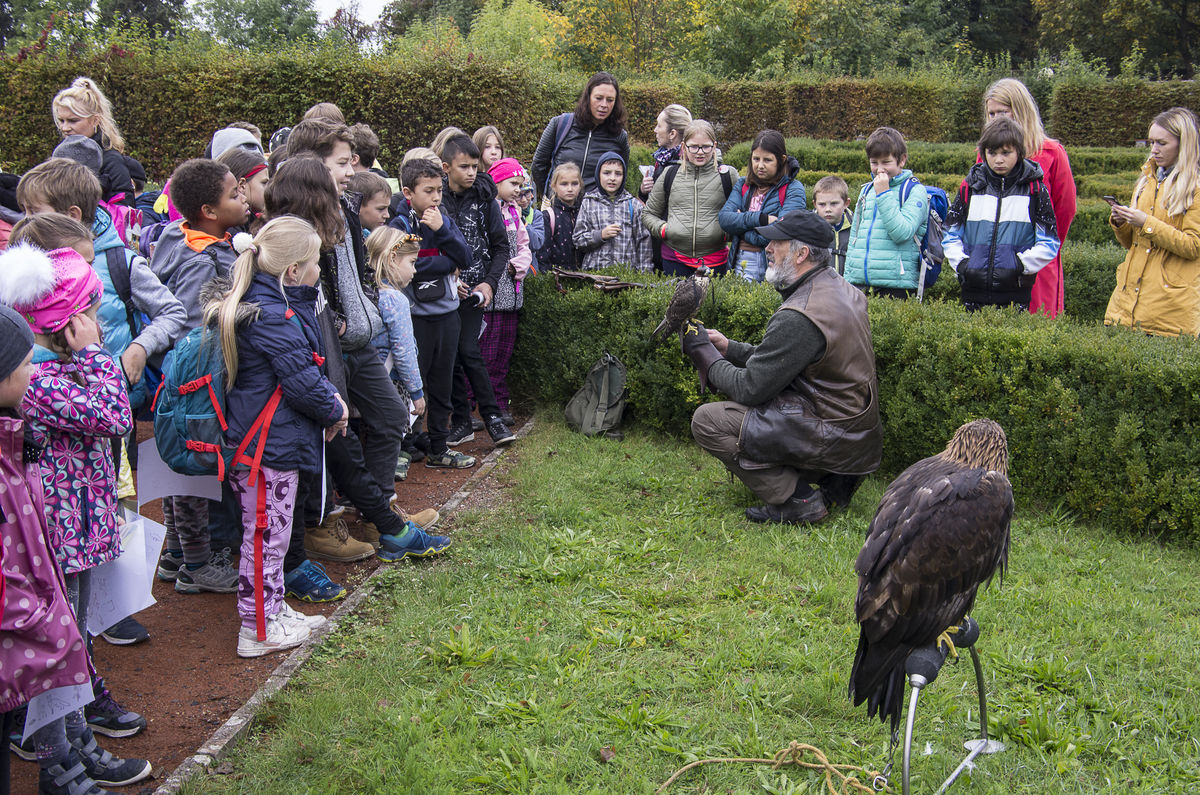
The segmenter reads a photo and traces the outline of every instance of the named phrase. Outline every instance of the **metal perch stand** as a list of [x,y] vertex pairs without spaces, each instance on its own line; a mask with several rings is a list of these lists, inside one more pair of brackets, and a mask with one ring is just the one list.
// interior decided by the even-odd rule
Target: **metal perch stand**
[[[1003,743],[988,738],[986,697],[984,677],[975,644],[980,634],[979,624],[968,616],[953,637],[957,649],[969,648],[976,678],[979,701],[980,725],[980,738],[963,743],[969,753],[937,790],[936,795],[944,793],[958,777],[980,754],[993,754],[1005,750]],[[940,647],[936,644],[913,652],[906,661],[906,669],[911,689],[906,721],[903,751],[902,786],[903,795],[910,795],[910,765],[914,722],[917,703],[922,689],[934,681],[946,659],[949,649]]]

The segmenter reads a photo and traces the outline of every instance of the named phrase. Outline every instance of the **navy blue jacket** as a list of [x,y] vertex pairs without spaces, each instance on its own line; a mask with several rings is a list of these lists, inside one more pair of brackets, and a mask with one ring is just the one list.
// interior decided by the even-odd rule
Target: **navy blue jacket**
[[[234,446],[239,444],[278,386],[282,386],[282,399],[272,419],[261,464],[280,470],[298,470],[307,474],[320,473],[322,457],[323,430],[340,420],[342,410],[333,385],[323,374],[312,354],[323,356],[324,350],[315,310],[317,291],[313,286],[286,286],[281,294],[278,280],[259,272],[255,276],[241,304],[237,337],[238,363],[237,379],[226,395],[227,441]],[[246,453],[253,456],[258,445],[254,441]],[[289,308],[296,314],[292,320],[286,316]]]
[[[415,275],[410,285],[403,290],[410,303],[411,315],[418,317],[433,317],[457,310],[459,301],[454,282],[454,271],[468,268],[471,261],[471,252],[456,224],[443,207],[439,209],[442,219],[442,227],[436,231],[421,222],[407,200],[401,199],[392,209],[395,214],[389,223],[390,227],[421,236],[420,251],[415,264]],[[436,287],[439,280],[443,289],[439,291]]]

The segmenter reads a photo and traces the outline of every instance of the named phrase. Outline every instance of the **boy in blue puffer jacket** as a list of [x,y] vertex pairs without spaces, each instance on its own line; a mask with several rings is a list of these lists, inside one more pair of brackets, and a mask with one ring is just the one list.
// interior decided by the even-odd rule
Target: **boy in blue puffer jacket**
[[845,279],[861,289],[898,298],[907,298],[915,293],[920,277],[920,241],[928,224],[929,202],[926,188],[917,181],[902,203],[901,196],[903,185],[914,177],[911,170],[906,169],[907,149],[903,136],[892,127],[879,127],[868,138],[865,146],[873,180],[862,187],[856,205],[845,265]]
[[987,124],[977,145],[985,161],[975,164],[970,170],[949,210],[943,244],[947,263],[956,271],[961,288],[961,299],[968,310],[974,311],[986,305],[1015,306],[1028,312],[1035,275],[1056,257],[1060,247],[1052,205],[1040,165],[1024,158],[1024,135],[1019,125],[1009,117],[997,117]]

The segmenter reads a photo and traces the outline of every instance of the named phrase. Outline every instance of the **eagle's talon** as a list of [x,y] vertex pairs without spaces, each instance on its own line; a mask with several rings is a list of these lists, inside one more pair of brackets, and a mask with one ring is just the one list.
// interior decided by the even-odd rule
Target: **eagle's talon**
[[961,631],[961,626],[956,625],[947,628],[936,639],[936,648],[940,651],[944,643],[948,648],[948,658],[957,660],[959,655],[950,635],[956,634]]

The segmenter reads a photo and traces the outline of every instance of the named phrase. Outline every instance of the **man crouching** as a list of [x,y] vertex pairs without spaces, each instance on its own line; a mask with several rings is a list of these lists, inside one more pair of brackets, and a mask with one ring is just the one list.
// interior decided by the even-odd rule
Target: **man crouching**
[[875,471],[880,464],[882,437],[874,356],[866,297],[831,268],[832,229],[828,223],[810,211],[795,211],[772,224],[755,230],[768,240],[766,281],[779,290],[784,302],[769,320],[760,345],[729,340],[721,333],[692,322],[681,333],[681,346],[700,372],[701,383],[732,399],[703,405],[692,416],[692,432],[699,445],[718,459],[765,503],[745,510],[753,522],[817,523],[826,517],[830,508],[847,505],[862,476]]

